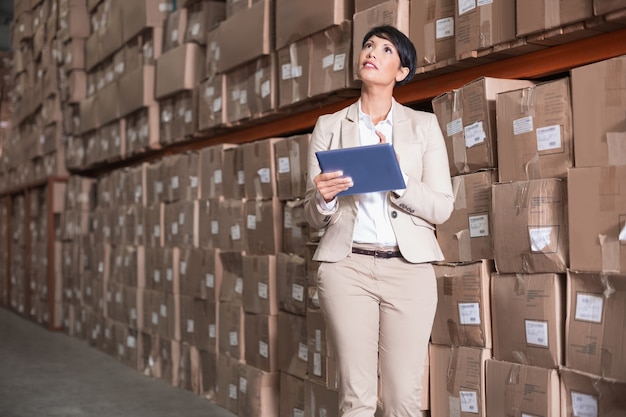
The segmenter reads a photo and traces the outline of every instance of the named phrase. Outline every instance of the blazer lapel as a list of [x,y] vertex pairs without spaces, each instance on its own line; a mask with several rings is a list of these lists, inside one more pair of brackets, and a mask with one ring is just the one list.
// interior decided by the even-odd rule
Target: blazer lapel
[[346,114],[346,118],[341,121],[341,142],[340,147],[346,148],[359,146],[360,142],[359,138],[358,119],[358,104],[354,102],[348,109]]

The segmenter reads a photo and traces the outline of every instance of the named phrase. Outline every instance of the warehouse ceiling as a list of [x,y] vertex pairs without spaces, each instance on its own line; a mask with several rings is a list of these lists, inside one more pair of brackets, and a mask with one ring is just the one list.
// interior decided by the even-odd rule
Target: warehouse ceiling
[[0,0],[0,51],[6,51],[10,50],[10,31],[11,23],[13,19],[13,6],[14,0]]

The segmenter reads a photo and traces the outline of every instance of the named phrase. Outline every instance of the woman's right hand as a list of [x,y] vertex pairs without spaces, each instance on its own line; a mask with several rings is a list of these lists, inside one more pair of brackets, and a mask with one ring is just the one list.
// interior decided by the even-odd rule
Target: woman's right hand
[[343,171],[335,171],[333,172],[320,173],[313,179],[317,190],[327,203],[333,200],[337,194],[348,189],[354,185],[350,177],[343,177]]

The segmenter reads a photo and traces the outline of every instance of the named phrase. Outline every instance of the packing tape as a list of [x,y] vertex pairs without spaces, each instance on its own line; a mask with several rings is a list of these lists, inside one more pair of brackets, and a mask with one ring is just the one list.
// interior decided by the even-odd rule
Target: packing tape
[[608,157],[608,164],[612,166],[626,165],[626,132],[607,132],[606,134]]
[[456,346],[460,345],[459,340],[459,331],[457,323],[456,323],[452,320],[448,320],[447,322],[448,334],[450,339],[451,345]]
[[544,27],[548,29],[557,27],[561,26],[560,7],[561,0],[544,0]]
[[454,234],[454,238],[458,241],[458,245],[459,259],[462,261],[472,261],[470,233],[468,229],[464,229]]
[[461,134],[457,134],[452,137],[452,146],[454,166],[457,168],[460,173],[464,173],[469,171],[467,162],[466,145],[464,136],[461,131]]
[[449,394],[454,394],[455,392],[456,375],[457,369],[458,357],[458,353],[459,347],[451,346],[451,354],[446,374],[447,376],[446,382],[447,390]]
[[297,51],[297,43],[292,43],[289,47],[289,51],[291,67],[292,102],[296,102],[301,100],[304,98],[300,96],[299,92],[300,88],[300,83],[296,80],[302,76],[301,71],[297,68],[301,68],[299,63]]
[[424,29],[424,55],[423,59],[425,64],[434,64],[436,61],[436,22],[432,21],[425,24]]
[[291,184],[294,188],[293,190],[294,196],[299,196],[304,194],[304,190],[305,186],[304,181],[300,180],[302,172],[300,161],[300,157],[301,153],[299,143],[295,140],[291,140],[288,142],[289,152],[290,170],[291,180]]
[[518,364],[511,364],[511,369],[509,373],[507,381],[507,385],[519,385],[520,377],[519,377],[521,366]]
[[513,352],[512,350],[512,355],[516,363],[519,363],[525,365],[529,365],[529,361],[528,358],[524,352],[515,350]]
[[467,200],[465,184],[464,177],[462,176],[452,176],[453,195],[455,200],[454,206],[455,210],[467,209]]
[[493,4],[487,4],[479,7],[480,22],[479,43],[480,48],[484,48],[489,47],[493,45],[492,34],[492,16]]
[[616,237],[600,234],[598,237],[601,249],[602,259],[602,272],[608,273],[609,272],[620,273],[620,246],[619,241]]
[[516,278],[514,290],[515,295],[520,296],[524,295],[526,291],[526,283],[524,274],[517,273],[516,275],[515,273],[515,278]]
[[526,180],[532,180],[541,178],[541,167],[540,163],[539,154],[535,153],[524,165]]

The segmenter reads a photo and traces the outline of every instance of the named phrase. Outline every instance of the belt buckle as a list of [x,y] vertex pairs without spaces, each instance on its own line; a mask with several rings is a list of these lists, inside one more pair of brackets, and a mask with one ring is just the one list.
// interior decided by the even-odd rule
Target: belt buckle
[[376,250],[374,250],[374,257],[377,258],[384,259],[388,259],[390,256],[390,251]]

